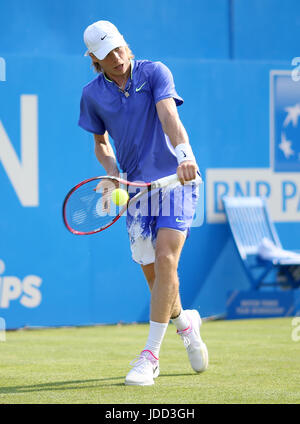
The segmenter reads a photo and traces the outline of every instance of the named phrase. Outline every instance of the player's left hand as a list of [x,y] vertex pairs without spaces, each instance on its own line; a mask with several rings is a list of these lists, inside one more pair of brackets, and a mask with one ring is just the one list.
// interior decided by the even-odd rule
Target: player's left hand
[[117,187],[118,189],[118,184],[116,184],[116,182],[108,180],[101,180],[97,185],[95,189],[96,193],[101,193],[102,191],[102,212],[105,213],[109,214],[110,213],[111,199],[111,194]]
[[196,179],[197,173],[198,168],[196,162],[191,160],[187,160],[180,163],[180,164],[177,168],[177,174],[179,181],[183,186],[184,182],[189,181]]

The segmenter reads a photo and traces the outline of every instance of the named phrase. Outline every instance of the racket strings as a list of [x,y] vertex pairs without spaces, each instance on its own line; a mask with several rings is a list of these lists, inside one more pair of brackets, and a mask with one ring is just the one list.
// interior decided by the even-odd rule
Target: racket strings
[[120,209],[112,200],[112,193],[118,185],[112,181],[103,179],[95,179],[80,186],[71,194],[66,204],[65,213],[67,221],[74,231],[79,232],[90,232],[98,230],[107,226],[119,215]]

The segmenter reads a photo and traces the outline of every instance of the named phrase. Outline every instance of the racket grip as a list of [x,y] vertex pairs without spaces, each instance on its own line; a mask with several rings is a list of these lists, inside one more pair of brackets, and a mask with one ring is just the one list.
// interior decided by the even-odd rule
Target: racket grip
[[[178,178],[177,174],[174,174],[169,176],[161,178],[151,184],[151,189],[160,188],[162,188],[167,186],[170,184],[175,183],[179,181]],[[196,179],[192,180],[197,184],[198,184],[202,183],[202,179],[199,173],[197,173]]]
[[161,188],[165,187],[170,184],[174,183],[178,181],[178,177],[177,174],[174,174],[169,176],[161,178],[155,181],[151,184],[151,189]]

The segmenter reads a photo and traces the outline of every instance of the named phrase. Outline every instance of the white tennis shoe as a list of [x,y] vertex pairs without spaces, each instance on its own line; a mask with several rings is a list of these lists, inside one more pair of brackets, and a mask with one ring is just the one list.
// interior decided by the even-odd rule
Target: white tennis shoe
[[189,320],[190,324],[188,328],[182,331],[176,330],[182,339],[185,347],[187,351],[190,363],[194,371],[199,373],[205,371],[208,366],[208,351],[206,345],[202,340],[200,334],[200,328],[202,321],[199,312],[196,310],[185,310],[185,313]]
[[132,361],[130,365],[134,366],[133,367],[126,376],[125,381],[125,385],[133,385],[146,386],[154,384],[154,380],[159,374],[159,362],[157,358],[153,355],[151,351],[145,350],[141,352],[141,353],[136,360]]

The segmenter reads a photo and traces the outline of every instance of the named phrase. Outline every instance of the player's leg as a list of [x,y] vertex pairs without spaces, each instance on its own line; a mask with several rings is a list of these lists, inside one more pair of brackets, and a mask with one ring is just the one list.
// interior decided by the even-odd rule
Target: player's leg
[[[146,343],[137,361],[133,365],[133,369],[126,375],[125,384],[130,385],[149,385],[154,383],[154,378],[158,376],[159,371],[159,367],[158,363],[161,344],[165,335],[172,311],[175,308],[178,315],[181,309],[181,304],[179,298],[178,289],[179,285],[177,272],[178,262],[185,238],[183,233],[169,229],[160,229],[156,238],[155,259],[155,263],[146,264],[142,266],[143,270],[151,291],[151,309],[149,333]],[[135,259],[139,258],[139,252],[142,244],[144,257],[150,259],[149,245],[144,238],[135,242],[132,251]]]
[[202,323],[198,310],[182,310],[179,293],[179,283],[177,269],[180,256],[185,239],[184,233],[173,229],[163,228],[159,228],[156,244],[155,279],[151,299],[151,322],[162,323],[166,322],[171,318],[177,328],[177,332],[181,337],[187,350],[190,363],[195,372],[202,372],[206,370],[208,365],[208,355],[207,348],[200,335],[200,327]]
[[[187,329],[190,325],[190,321],[187,315],[183,309],[180,297],[179,291],[175,300],[173,308],[171,315],[171,321],[175,326],[179,333]],[[149,264],[141,266],[145,277],[149,287],[151,293],[155,280],[155,270],[154,263]]]
[[[173,306],[172,312],[170,317],[172,322],[175,326],[179,333],[180,332],[185,330],[189,327],[190,323],[187,315],[186,315],[184,309],[183,311],[179,290]],[[152,289],[155,282],[155,267],[154,262],[150,264],[141,266],[151,293]]]
[[150,317],[152,321],[163,323],[168,323],[172,313],[176,315],[180,313],[181,307],[179,297],[179,281],[177,271],[180,255],[185,241],[185,237],[183,233],[169,228],[160,228],[157,235],[155,253],[156,251],[154,268],[155,274],[155,281],[152,289],[151,300],[151,313]]
[[[153,263],[146,265],[141,265],[141,267],[149,287],[150,292],[152,292],[152,290],[155,280],[155,265],[156,264]],[[175,300],[173,308],[171,315],[171,320],[172,320],[178,317],[180,313],[182,308],[181,306],[181,302],[179,292]],[[185,328],[184,326],[182,329]]]
[[142,270],[148,284],[150,292],[151,292],[155,281],[155,277],[154,262],[151,263],[146,265],[141,265]]
[[156,241],[156,248],[155,263],[143,266],[143,270],[151,291],[151,305],[150,324],[148,338],[142,352],[148,352],[152,357],[158,361],[159,357],[160,348],[166,332],[172,311],[175,310],[175,314],[179,315],[181,310],[181,306],[178,289],[179,285],[177,271],[178,262],[185,238],[184,234],[170,229],[160,229]]
[[[141,264],[152,295],[151,306],[151,316],[149,334],[145,347],[133,368],[126,377],[125,384],[140,385],[149,385],[154,383],[153,379],[159,375],[158,359],[159,351],[170,317],[176,326],[187,348],[190,361],[195,371],[204,371],[203,346],[207,347],[201,341],[199,329],[201,321],[198,311],[182,311],[178,288],[179,286],[177,268],[180,255],[186,236],[186,231],[176,227],[182,225],[184,217],[178,220],[173,217],[172,228],[162,228],[153,232],[153,225],[150,224],[145,235],[145,225],[141,225],[142,221],[139,217],[136,221],[130,219],[128,229],[131,243],[132,257],[136,262]],[[137,224],[141,226],[141,236],[137,236]],[[163,309],[158,305],[162,296],[163,299]],[[199,340],[200,340],[202,352],[199,352]],[[155,240],[157,245],[154,251]],[[169,223],[167,217],[166,227]],[[202,362],[199,364],[199,357]]]
[[[165,195],[162,210],[170,205],[170,214],[161,213],[157,220],[158,234],[158,238],[164,235],[163,229],[168,228],[168,231],[177,234],[185,239],[188,235],[190,226],[192,225],[193,217],[198,200],[198,191],[197,187],[186,186],[184,187],[176,187]],[[200,328],[202,321],[198,310],[182,310],[179,294],[179,291],[172,310],[171,318],[177,329],[177,332],[181,337],[187,350],[189,360],[193,369],[197,372],[204,371],[208,365],[208,354],[207,349],[200,336]],[[162,247],[166,246],[165,241],[162,237],[161,242]],[[158,249],[155,253],[159,256]],[[155,281],[153,292],[155,292]],[[160,247],[156,244],[156,248]],[[176,269],[176,277],[177,275],[177,267]],[[156,313],[154,308],[154,315]]]
[[[141,264],[151,292],[155,280],[154,271],[155,251],[153,243],[154,235],[152,231],[154,226],[153,224],[154,220],[150,217],[141,216],[139,213],[134,216],[127,215],[127,228],[129,235],[130,244],[133,260],[137,263]],[[147,343],[151,343],[151,349],[144,348],[136,360],[131,363],[132,367],[125,379],[125,385],[150,385],[154,384],[154,379],[159,375],[159,367],[158,354],[161,341],[166,331],[167,325],[163,328],[162,327],[150,322],[149,335]]]

